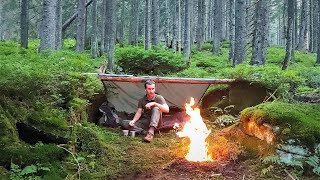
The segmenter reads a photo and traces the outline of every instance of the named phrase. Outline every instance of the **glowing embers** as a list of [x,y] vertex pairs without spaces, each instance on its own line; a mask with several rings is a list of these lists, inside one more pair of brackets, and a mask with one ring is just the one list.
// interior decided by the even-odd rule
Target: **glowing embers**
[[186,113],[190,116],[190,120],[186,122],[181,131],[176,133],[180,137],[187,137],[190,139],[190,143],[188,149],[189,150],[186,156],[185,157],[188,161],[199,162],[209,161],[213,161],[211,156],[208,151],[208,144],[206,140],[209,135],[211,132],[211,130],[208,130],[200,114],[200,110],[197,108],[192,108],[192,107],[195,103],[194,98],[191,98],[190,103],[186,103],[185,107],[186,111]]

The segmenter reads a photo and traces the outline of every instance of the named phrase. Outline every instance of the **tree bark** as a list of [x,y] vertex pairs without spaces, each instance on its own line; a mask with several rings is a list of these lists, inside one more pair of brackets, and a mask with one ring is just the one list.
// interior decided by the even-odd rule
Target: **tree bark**
[[98,44],[97,39],[97,0],[93,0],[92,7],[92,24],[91,41],[91,58],[95,59],[96,57],[97,59],[97,53],[98,47],[97,42]]
[[49,50],[54,50],[55,48],[55,35],[56,23],[55,21],[56,17],[55,12],[56,14],[56,0],[43,0],[42,9],[42,17],[40,31],[40,44],[39,51],[42,52]]
[[86,11],[85,4],[86,0],[78,0],[78,21],[77,26],[76,43],[76,51],[80,53],[83,53],[84,49],[85,41],[85,25]]
[[102,16],[101,20],[101,24],[100,28],[101,32],[100,43],[100,55],[104,54],[105,50],[105,27],[106,19],[105,21],[106,13],[106,4],[107,0],[102,0],[102,6],[100,8],[101,18]]
[[149,0],[145,0],[145,29],[144,27],[145,31],[145,44],[144,42],[145,46],[145,50],[146,50],[150,49],[151,45],[150,36],[150,7],[151,1]]
[[299,38],[298,37],[299,42],[297,46],[297,49],[300,50],[304,50],[306,49],[307,33],[307,0],[302,0],[301,9],[300,19],[300,23]]
[[204,24],[205,10],[205,0],[198,0],[198,17],[197,34],[197,48],[200,49],[201,49],[202,46],[204,41],[204,26],[205,28]]
[[62,0],[57,0],[56,17],[56,48],[57,50],[61,49],[61,48],[63,44],[62,41],[63,43],[62,36]]
[[152,46],[158,46],[160,41],[159,40],[159,29],[160,13],[159,0],[153,0],[151,1],[152,6],[151,19],[151,40]]
[[252,56],[250,64],[253,65],[264,65],[265,63],[267,47],[268,43],[269,31],[269,11],[270,7],[269,4],[269,0],[261,0],[256,3],[255,11],[254,24],[253,38],[252,45],[253,50],[252,52]]
[[218,54],[220,53],[220,49],[222,37],[222,1],[220,0],[215,0],[214,7],[214,35],[213,48],[213,52],[214,54]]
[[129,44],[133,45],[137,45],[138,43],[138,27],[139,23],[138,19],[139,11],[138,0],[131,0],[131,6],[130,17],[131,21],[130,19],[129,40]]
[[294,15],[294,4],[292,3],[288,3],[288,9],[287,7],[288,17],[287,33],[286,36],[286,54],[283,62],[282,69],[282,70],[286,70],[288,67],[290,60],[291,62],[293,47],[293,37]]
[[236,0],[235,3],[235,47],[233,64],[235,67],[235,65],[243,63],[244,59],[245,59],[245,28],[246,23],[245,18],[245,9],[246,11],[245,4],[245,0]]
[[116,30],[116,0],[108,0],[110,4],[109,8],[107,11],[111,12],[109,13],[110,17],[106,17],[109,18],[110,25],[109,23],[109,29],[108,31],[110,33],[106,35],[110,36],[109,41],[109,46],[107,54],[107,71],[108,69],[109,73],[113,73],[114,67],[114,56],[115,48]]
[[[317,35],[318,42],[317,47],[317,55],[316,64],[318,64],[319,66],[320,62],[320,39],[319,41],[320,35],[320,28],[317,29],[318,35],[317,33],[318,37]],[[317,11],[318,9],[317,13],[318,17],[318,28],[320,25],[320,1],[318,0],[318,6]]]
[[191,35],[190,37],[191,19],[191,0],[185,0],[185,13],[184,36],[184,52],[186,64],[188,65],[190,64],[190,60],[191,46],[190,41]]
[[[20,44],[22,48],[28,48],[28,26],[29,16],[28,7],[29,1],[27,0],[22,0],[21,3],[21,8],[20,25]],[[0,25],[1,27],[1,23]]]
[[229,39],[230,43],[229,58],[229,62],[232,62],[234,58],[234,47],[235,31],[235,0],[229,0]]
[[177,0],[176,5],[177,21],[177,50],[179,54],[181,53],[182,49],[182,26],[181,11],[181,0]]
[[120,37],[119,36],[120,41],[120,47],[124,47],[124,39],[125,41],[124,32],[125,16],[125,0],[120,1],[122,2],[121,5],[121,21],[119,29],[120,33],[119,31]]

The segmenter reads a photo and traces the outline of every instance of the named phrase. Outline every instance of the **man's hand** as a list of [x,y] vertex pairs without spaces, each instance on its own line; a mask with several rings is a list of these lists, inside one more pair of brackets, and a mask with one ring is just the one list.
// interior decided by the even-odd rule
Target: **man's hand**
[[146,104],[145,107],[147,109],[151,109],[152,107],[153,106],[157,103],[154,102],[150,102]]
[[135,123],[132,119],[129,123],[130,126],[134,126]]

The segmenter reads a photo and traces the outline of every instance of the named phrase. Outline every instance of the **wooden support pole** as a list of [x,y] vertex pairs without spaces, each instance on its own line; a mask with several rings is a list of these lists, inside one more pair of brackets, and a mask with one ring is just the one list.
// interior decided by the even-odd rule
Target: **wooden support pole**
[[157,83],[176,83],[195,84],[229,84],[235,81],[234,79],[219,79],[199,78],[176,78],[166,77],[146,76],[142,76],[122,75],[102,74],[101,74],[97,77],[103,81],[112,81],[129,82],[133,82],[137,83],[140,82],[144,82],[149,79],[153,80]]

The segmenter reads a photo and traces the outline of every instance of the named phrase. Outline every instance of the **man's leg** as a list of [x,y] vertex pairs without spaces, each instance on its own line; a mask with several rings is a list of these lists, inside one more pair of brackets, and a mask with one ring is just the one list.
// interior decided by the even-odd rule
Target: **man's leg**
[[154,132],[158,125],[161,117],[161,112],[159,108],[158,107],[154,107],[153,109],[152,107],[151,114],[150,123],[148,133],[146,137],[144,139],[145,141],[150,142],[153,140]]

